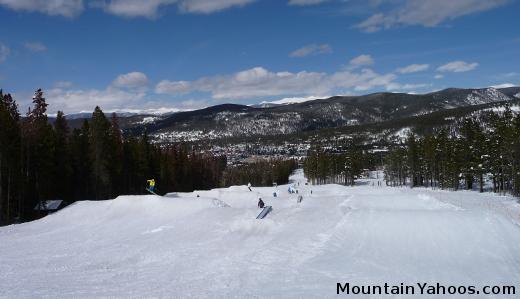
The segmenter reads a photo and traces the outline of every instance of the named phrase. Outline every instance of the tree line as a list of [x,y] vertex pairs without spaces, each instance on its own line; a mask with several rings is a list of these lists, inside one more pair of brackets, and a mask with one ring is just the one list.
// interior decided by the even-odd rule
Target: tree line
[[394,186],[410,184],[412,187],[421,186],[436,188],[457,190],[462,188],[468,190],[477,189],[481,192],[485,191],[487,181],[491,191],[499,193],[510,193],[520,197],[520,114],[514,114],[508,106],[501,112],[491,112],[458,121],[456,125],[436,130],[431,134],[419,137],[412,133],[407,138],[405,143],[393,147],[385,158],[385,171],[387,184]]
[[271,159],[269,160],[263,160],[252,163],[231,167],[227,168],[223,173],[222,178],[222,185],[226,187],[234,185],[245,185],[250,183],[254,186],[272,186],[273,183],[279,184],[287,184],[290,174],[298,167],[298,163],[293,159],[283,160],[285,159]]
[[303,165],[304,172],[305,176],[309,179],[312,184],[335,184],[354,185],[356,179],[359,178],[365,168],[374,168],[374,156],[361,148],[362,140],[357,137],[348,140],[344,143],[340,152],[336,152],[331,149],[327,149],[317,146],[312,146],[308,153]]
[[174,145],[163,148],[151,143],[145,133],[138,137],[124,137],[118,123],[117,114],[107,118],[100,108],[96,107],[90,120],[85,120],[81,128],[70,130],[64,112],[59,111],[52,125],[47,116],[47,104],[42,90],[38,88],[33,97],[33,106],[23,118],[19,112],[17,103],[10,94],[4,94],[0,90],[0,225],[30,220],[38,217],[35,206],[44,206],[47,200],[61,199],[70,203],[79,200],[104,200],[126,194],[144,194],[146,179],[155,178],[158,192],[184,191],[188,192],[197,189],[208,189],[220,186],[227,161],[225,156],[214,156],[197,153],[182,145]]

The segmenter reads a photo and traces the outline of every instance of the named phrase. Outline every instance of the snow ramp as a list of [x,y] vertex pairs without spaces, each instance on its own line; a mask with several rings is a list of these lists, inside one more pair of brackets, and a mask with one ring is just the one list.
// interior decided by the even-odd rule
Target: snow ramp
[[[295,195],[282,193],[276,199],[272,197],[273,187],[255,188],[258,194],[236,188],[222,189],[180,195],[176,198],[153,196],[123,196],[113,200],[94,202],[79,202],[59,212],[34,222],[0,228],[0,298],[299,298],[336,298],[336,282],[364,285],[438,283],[445,285],[513,285],[517,287],[516,295],[481,295],[477,298],[518,298],[520,275],[520,228],[517,223],[520,210],[514,200],[470,192],[430,192],[423,189],[412,189],[362,186],[350,187],[335,185],[311,186],[300,185],[300,191],[305,197],[305,205],[297,204]],[[256,220],[258,196],[276,211],[276,217],[267,217],[260,221]],[[348,296],[352,298],[467,298],[472,296]]]
[[260,212],[256,218],[257,219],[262,219],[266,217],[268,213],[269,214],[272,210],[272,206],[266,206],[266,208],[265,206],[261,212]]

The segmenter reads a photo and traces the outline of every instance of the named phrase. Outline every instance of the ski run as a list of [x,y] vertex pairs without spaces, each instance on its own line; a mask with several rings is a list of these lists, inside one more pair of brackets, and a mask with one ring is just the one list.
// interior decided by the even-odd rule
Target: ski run
[[[377,179],[360,180],[354,188],[337,185],[307,186],[301,170],[296,172],[290,186],[298,190],[298,194],[287,192],[289,186],[254,188],[250,192],[246,186],[161,196],[121,196],[113,200],[79,202],[37,221],[0,228],[0,298],[6,298],[333,298],[520,298],[520,206],[513,198],[467,191],[450,192],[418,188],[413,189],[378,186]],[[337,283],[353,286],[393,285],[425,283],[452,286],[516,286],[516,295],[357,295],[337,294]],[[262,219],[256,219],[261,210],[256,206],[259,196],[272,210]]]

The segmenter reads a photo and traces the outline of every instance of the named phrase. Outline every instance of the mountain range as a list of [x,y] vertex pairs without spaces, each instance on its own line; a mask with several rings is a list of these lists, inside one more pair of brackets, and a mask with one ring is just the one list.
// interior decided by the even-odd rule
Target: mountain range
[[[127,114],[120,117],[120,124],[127,134],[140,134],[145,131],[159,142],[169,142],[207,140],[226,138],[241,138],[313,133],[323,130],[334,130],[343,131],[355,128],[371,127],[408,121],[413,127],[414,123],[419,124],[426,119],[445,123],[451,113],[460,116],[506,104],[515,105],[520,101],[520,87],[512,87],[499,89],[491,88],[467,89],[451,88],[425,94],[390,93],[386,92],[357,96],[334,96],[329,98],[310,100],[298,103],[274,104],[265,103],[252,106],[233,104],[223,104],[196,110],[157,115],[153,114]],[[69,117],[73,127],[79,126],[84,117]]]

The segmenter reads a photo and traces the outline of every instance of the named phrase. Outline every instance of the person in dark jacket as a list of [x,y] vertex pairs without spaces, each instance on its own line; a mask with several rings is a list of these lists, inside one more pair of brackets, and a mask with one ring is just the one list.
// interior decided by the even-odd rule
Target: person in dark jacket
[[261,198],[259,198],[258,205],[259,208],[264,208],[264,204],[265,205]]

